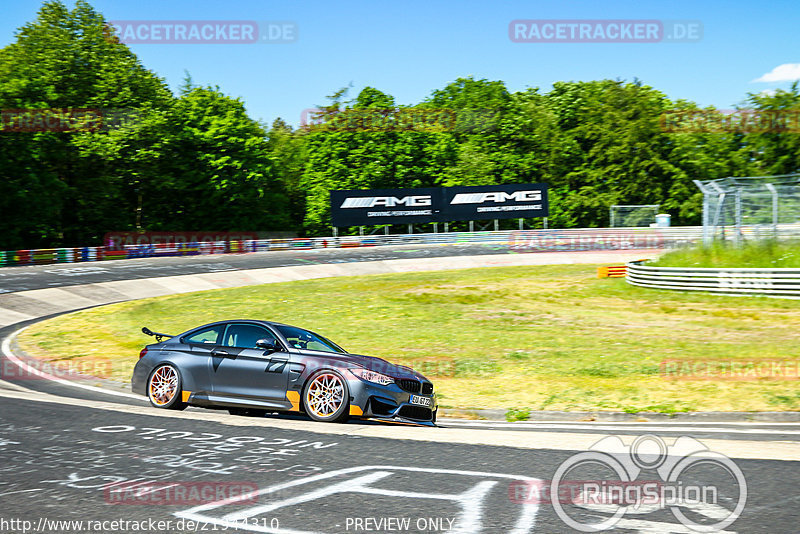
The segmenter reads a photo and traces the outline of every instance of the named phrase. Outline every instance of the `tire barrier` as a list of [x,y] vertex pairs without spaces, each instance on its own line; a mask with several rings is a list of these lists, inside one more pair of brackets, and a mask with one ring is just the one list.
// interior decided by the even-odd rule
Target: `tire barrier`
[[517,253],[594,250],[616,250],[672,248],[695,243],[702,237],[702,227],[674,227],[670,228],[634,228],[498,231],[323,237],[283,239],[260,239],[227,241],[168,243],[130,245],[111,247],[90,247],[0,251],[0,266],[101,261],[106,260],[157,257],[320,249],[327,248],[351,248],[396,245],[436,245],[482,244],[504,246]]
[[729,295],[771,296],[775,297],[800,299],[800,269],[786,268],[690,268],[658,267],[643,265],[641,260],[627,263],[626,281],[630,284],[641,287],[687,291],[701,291]]

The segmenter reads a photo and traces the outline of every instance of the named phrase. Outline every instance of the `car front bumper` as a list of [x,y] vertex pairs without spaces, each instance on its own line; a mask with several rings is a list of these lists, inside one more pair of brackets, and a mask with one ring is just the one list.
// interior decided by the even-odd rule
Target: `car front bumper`
[[[438,403],[435,392],[430,394],[414,393],[401,389],[397,384],[381,385],[355,378],[350,378],[348,382],[350,394],[350,415],[395,422],[429,425],[435,423],[436,414]],[[428,406],[419,403],[429,403]]]

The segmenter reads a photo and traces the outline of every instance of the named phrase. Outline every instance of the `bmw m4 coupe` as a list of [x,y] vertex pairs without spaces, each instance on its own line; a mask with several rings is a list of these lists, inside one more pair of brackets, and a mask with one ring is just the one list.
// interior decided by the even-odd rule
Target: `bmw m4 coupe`
[[256,320],[230,320],[203,325],[175,336],[153,332],[146,328],[141,331],[156,338],[156,343],[148,345],[141,351],[131,379],[132,392],[147,396],[154,407],[180,410],[189,405],[228,410],[235,415],[262,416],[269,412],[304,412],[314,420],[328,422],[344,422],[351,416],[417,424],[431,425],[435,424],[438,405],[432,382],[410,368],[392,364],[380,358],[351,354],[325,337],[304,329],[275,322]]

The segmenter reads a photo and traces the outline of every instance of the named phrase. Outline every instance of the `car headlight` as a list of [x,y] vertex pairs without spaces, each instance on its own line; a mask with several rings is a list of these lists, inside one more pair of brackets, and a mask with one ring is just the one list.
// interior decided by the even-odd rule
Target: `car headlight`
[[392,377],[366,369],[360,368],[355,369],[349,369],[350,372],[357,377],[363,380],[383,385],[393,384],[396,381]]

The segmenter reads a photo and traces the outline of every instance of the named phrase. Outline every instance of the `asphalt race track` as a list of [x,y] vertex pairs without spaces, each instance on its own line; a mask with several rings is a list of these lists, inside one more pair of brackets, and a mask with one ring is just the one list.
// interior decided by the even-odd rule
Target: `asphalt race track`
[[[665,444],[671,448],[676,439],[691,435],[710,450],[696,455],[703,459],[679,472],[680,488],[714,488],[715,504],[686,500],[674,511],[657,501],[629,507],[608,532],[694,532],[675,517],[707,525],[723,520],[743,501],[736,473],[746,479],[746,501],[738,519],[722,531],[748,533],[798,532],[797,481],[800,476],[800,424],[789,422],[652,421],[646,422],[520,422],[443,420],[437,429],[352,421],[344,425],[315,423],[301,416],[234,417],[225,412],[191,408],[181,413],[152,409],[144,399],[95,387],[81,388],[35,376],[0,383],[0,533],[57,532],[201,532],[348,533],[427,532],[470,533],[577,532],[563,517],[577,525],[596,524],[609,519],[618,508],[601,500],[550,500],[544,490],[568,462],[577,467],[564,480],[571,487],[590,481],[613,482],[622,478],[609,462],[576,463],[587,450],[605,436],[620,436],[623,443]],[[162,276],[321,263],[508,253],[503,247],[472,245],[463,247],[383,247],[379,249],[278,252],[243,255],[132,260],[86,264],[8,268],[0,270],[0,288],[7,292]],[[629,480],[666,482],[652,460],[681,465],[691,452],[665,454],[642,447],[638,462],[646,467]],[[4,352],[1,365],[17,365],[5,355],[14,348],[9,336],[24,325],[15,324],[0,329]],[[613,455],[623,466],[633,456]],[[663,439],[638,439],[648,433]]]
[[428,245],[406,245],[363,248],[325,249],[264,252],[244,254],[229,254],[152,258],[107,261],[101,262],[10,267],[0,268],[0,293],[121,280],[129,280],[178,275],[320,264],[369,262],[396,259],[430,258],[506,254],[513,253],[507,245],[497,244],[469,244]]

